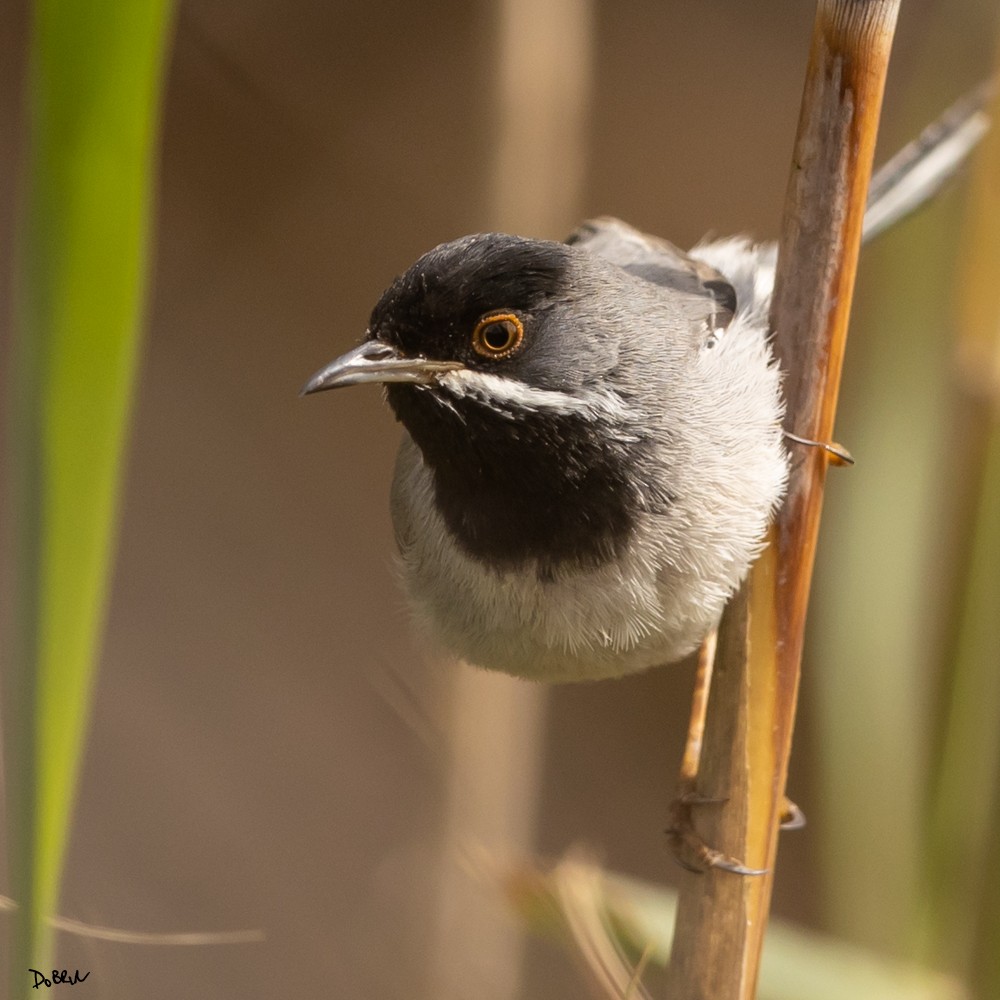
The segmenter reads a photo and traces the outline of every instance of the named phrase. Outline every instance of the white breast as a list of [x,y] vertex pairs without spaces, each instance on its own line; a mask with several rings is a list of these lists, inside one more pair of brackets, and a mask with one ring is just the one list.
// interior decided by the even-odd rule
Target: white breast
[[677,660],[693,651],[718,620],[726,600],[742,576],[750,556],[732,553],[720,564],[720,554],[671,543],[683,526],[656,524],[651,515],[643,515],[627,551],[620,559],[597,568],[557,571],[551,579],[540,579],[532,567],[499,572],[468,556],[456,545],[435,509],[432,476],[414,443],[406,435],[399,453],[391,497],[403,579],[418,625],[431,642],[474,665],[531,679],[569,681],[619,676]]

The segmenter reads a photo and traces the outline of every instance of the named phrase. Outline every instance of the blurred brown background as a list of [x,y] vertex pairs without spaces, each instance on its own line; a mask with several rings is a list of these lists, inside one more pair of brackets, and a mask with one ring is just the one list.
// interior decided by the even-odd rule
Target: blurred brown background
[[[387,491],[399,431],[374,390],[303,400],[296,393],[308,374],[359,339],[379,291],[422,251],[465,232],[519,225],[496,217],[500,3],[201,1],[180,4],[166,96],[148,332],[123,502],[119,555],[88,753],[64,889],[63,913],[97,924],[145,931],[264,929],[264,944],[170,949],[62,939],[60,964],[93,970],[84,995],[103,998],[201,996],[505,997],[487,962],[479,976],[442,984],[437,916],[450,778],[447,721],[456,699],[454,669],[425,663],[412,642],[392,573]],[[776,234],[812,18],[812,5],[787,1],[601,2],[593,3],[581,190],[566,215],[532,236],[558,237],[588,214],[612,213],[687,246],[706,233]],[[692,672],[686,666],[621,681],[554,689],[545,708],[533,846],[547,856],[583,841],[614,868],[661,882],[679,878],[663,837],[687,709]],[[883,155],[905,141],[920,123],[906,95],[922,80],[933,113],[985,73],[989,44],[967,10],[966,51],[953,57],[935,41],[944,3],[904,3],[883,121]],[[3,224],[11,225],[26,10],[9,0],[3,16]],[[816,823],[782,841],[775,910],[800,921],[817,922],[821,911],[814,869]],[[519,995],[576,998],[581,982],[561,951],[531,943]],[[790,789],[811,820],[823,814],[811,781],[818,754],[804,713]],[[475,944],[455,939],[456,964],[476,964]],[[470,882],[471,906],[495,906]],[[519,153],[529,171],[536,151],[527,142]],[[832,491],[859,487],[859,471]]]

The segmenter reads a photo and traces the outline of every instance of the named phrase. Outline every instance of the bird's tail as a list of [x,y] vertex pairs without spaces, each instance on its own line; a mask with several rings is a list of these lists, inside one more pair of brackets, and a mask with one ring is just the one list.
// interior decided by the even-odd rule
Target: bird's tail
[[990,119],[985,109],[995,90],[995,81],[988,81],[954,103],[947,111],[874,173],[870,184],[863,231],[863,240],[867,242],[918,208],[934,196],[961,167],[991,125]]
[[[968,93],[874,173],[870,185],[863,229],[863,241],[867,242],[928,202],[964,164],[992,123],[985,108],[996,88],[991,80]],[[754,244],[743,236],[700,244],[692,249],[691,256],[717,269],[735,289],[741,313],[751,317],[766,317],[769,312],[777,262],[778,242]]]

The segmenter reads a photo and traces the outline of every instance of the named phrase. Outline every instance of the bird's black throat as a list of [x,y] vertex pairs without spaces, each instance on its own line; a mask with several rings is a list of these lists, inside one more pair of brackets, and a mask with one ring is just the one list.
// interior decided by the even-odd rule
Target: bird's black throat
[[389,402],[419,448],[433,473],[438,510],[457,543],[472,557],[501,571],[533,565],[544,579],[563,566],[598,566],[619,556],[633,534],[639,513],[670,501],[665,496],[653,499],[641,489],[636,474],[647,445],[637,436],[611,434],[590,415],[536,409],[500,412],[474,399],[448,397],[446,406],[431,396],[432,390],[400,385],[387,386]]

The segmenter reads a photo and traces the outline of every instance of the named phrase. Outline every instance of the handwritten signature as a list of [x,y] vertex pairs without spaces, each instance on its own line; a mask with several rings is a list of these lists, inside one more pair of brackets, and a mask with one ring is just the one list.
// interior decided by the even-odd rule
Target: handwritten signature
[[78,968],[71,976],[67,970],[51,970],[51,978],[36,969],[30,968],[27,970],[34,975],[33,989],[37,989],[43,986],[47,988],[61,984],[74,985],[87,979],[90,974],[89,970],[81,976]]

